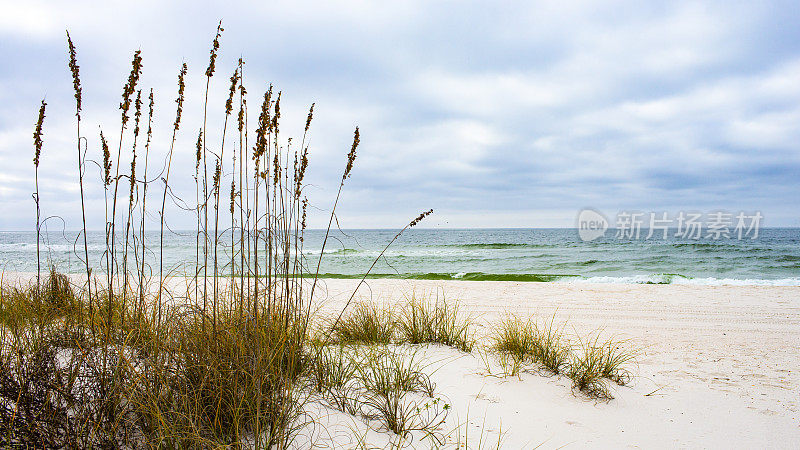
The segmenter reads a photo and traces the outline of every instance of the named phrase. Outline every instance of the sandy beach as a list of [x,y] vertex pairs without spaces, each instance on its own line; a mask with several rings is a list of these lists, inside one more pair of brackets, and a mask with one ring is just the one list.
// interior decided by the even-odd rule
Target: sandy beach
[[[470,446],[476,445],[481,428],[486,433],[482,441],[494,446],[502,433],[501,448],[795,448],[800,446],[800,311],[800,287],[644,285],[624,284],[372,280],[357,293],[356,299],[400,303],[412,292],[458,302],[465,312],[472,315],[484,333],[502,314],[553,316],[566,323],[570,334],[581,335],[598,330],[626,339],[639,351],[632,385],[613,388],[613,401],[593,401],[571,391],[569,379],[532,373],[500,378],[487,376],[487,366],[479,354],[465,355],[447,348],[431,347],[422,350],[441,392],[453,403],[453,413],[447,421],[452,427],[464,422],[471,430]],[[339,310],[358,282],[353,280],[324,280],[326,310]],[[329,425],[341,427],[346,418],[334,415]],[[370,431],[371,441],[380,441],[380,436]],[[348,422],[344,429],[359,425]]]
[[[402,306],[412,295],[457,303],[462,312],[473,319],[480,348],[469,354],[438,345],[415,346],[416,357],[436,384],[437,392],[450,408],[446,422],[438,429],[441,447],[450,449],[466,439],[468,448],[530,448],[797,448],[800,444],[800,300],[800,286],[721,286],[481,281],[446,281],[379,279],[361,285],[351,304],[366,301]],[[507,314],[544,319],[554,317],[572,339],[597,332],[623,340],[637,352],[631,384],[622,387],[611,384],[612,400],[593,400],[572,389],[571,380],[529,369],[518,376],[503,376],[492,353],[485,350],[493,325]],[[380,449],[397,441],[397,437],[356,417],[313,402],[308,411],[314,418],[315,426],[299,434],[296,444],[301,448],[309,446],[356,448],[361,440]],[[318,318],[338,313],[350,297],[359,280],[321,279],[318,288]],[[416,433],[408,444],[413,448],[430,448],[434,441]],[[4,283],[31,281],[31,273],[5,273]],[[176,293],[185,289],[187,278],[173,277],[169,283]],[[80,284],[81,274],[72,274],[72,281]]]

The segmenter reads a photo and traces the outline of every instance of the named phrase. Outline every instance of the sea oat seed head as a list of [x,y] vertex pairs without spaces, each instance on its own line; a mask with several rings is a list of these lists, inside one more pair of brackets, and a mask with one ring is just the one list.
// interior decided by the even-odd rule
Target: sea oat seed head
[[200,127],[196,144],[196,170],[199,169],[199,165],[202,157],[202,143],[203,131]]
[[148,116],[148,128],[147,135],[146,148],[149,148],[152,136],[152,120],[154,112],[154,95],[152,87],[149,94],[149,100],[148,109],[149,107]]
[[420,215],[410,222],[408,228],[411,228],[415,226],[425,218],[429,215],[433,213],[433,209],[424,212],[420,214]]
[[[301,229],[304,230],[306,229],[307,209],[307,206],[308,202],[307,197],[304,196],[302,203],[302,212]],[[301,242],[303,241],[302,234],[301,236]]]
[[277,98],[275,102],[274,113],[272,120],[272,124],[271,129],[278,135],[278,125],[280,117],[280,108],[281,92],[279,91]]
[[123,100],[120,104],[120,109],[122,112],[122,126],[124,129],[129,119],[128,114],[131,103],[131,97],[136,90],[136,86],[140,78],[142,65],[141,50],[137,50],[134,54],[132,61],[132,65],[131,72],[123,90],[122,98]]
[[258,126],[256,130],[256,141],[253,154],[253,160],[258,161],[263,156],[266,151],[267,141],[266,135],[269,127],[269,108],[271,100],[272,87],[270,85],[270,89],[264,94],[264,98],[259,116]]
[[187,64],[183,63],[178,79],[178,96],[176,100],[177,106],[176,119],[174,123],[174,131],[177,132],[178,131],[182,115],[183,105],[184,101],[185,81],[185,76],[187,72]]
[[312,103],[311,107],[310,107],[305,126],[305,132],[308,132],[312,120],[315,103]]
[[100,133],[100,137],[103,154],[104,183],[107,186],[111,184],[111,175],[110,177],[111,169],[111,161],[109,148],[106,140],[101,129]]
[[217,159],[216,162],[215,167],[215,171],[213,177],[213,186],[215,190],[216,191],[217,191],[219,187],[221,168],[219,159]]
[[308,164],[308,147],[306,147],[301,154],[299,167],[297,171],[297,178],[296,182],[295,195],[298,199],[302,190],[302,184],[304,177]]
[[[134,116],[134,137],[138,137],[140,129],[141,109],[142,105],[141,94],[141,89],[137,91],[137,95],[134,104],[135,109]],[[136,141],[134,138],[133,151],[135,155]]]
[[45,116],[46,102],[42,99],[37,121],[33,135],[35,152],[33,162],[38,169],[41,150],[43,143],[42,137],[43,131],[42,129]]
[[137,137],[140,131],[140,123],[142,102],[141,99],[141,90],[138,90],[135,102],[135,109],[134,118],[135,122],[134,129],[134,142],[132,148],[131,173],[130,174],[130,199],[129,199],[131,206],[133,203],[133,192],[135,185],[136,150]]
[[234,72],[230,79],[231,85],[229,89],[229,95],[227,99],[225,108],[226,112],[226,116],[231,114],[233,106],[233,97],[236,91],[236,89],[239,79],[239,67],[237,67]]
[[273,163],[274,171],[273,185],[277,185],[278,180],[280,179],[281,173],[281,166],[279,158],[279,151],[276,151],[274,157]]
[[133,194],[135,186],[136,180],[135,182],[136,153],[134,152],[131,162],[130,185],[130,196],[129,201],[132,206],[133,202],[133,198],[134,200]]
[[247,100],[246,96],[247,92],[243,84],[243,79],[240,78],[239,86],[241,102],[238,120],[239,121],[238,125],[240,133],[242,132],[245,126],[245,119],[246,121],[245,112],[247,109]]
[[272,105],[273,86],[271,83],[267,92],[265,100],[267,106],[265,110],[262,104],[262,111],[265,111],[266,115],[265,120],[266,125],[265,129],[265,133],[272,131],[272,123],[270,118],[271,111],[270,113],[270,108]]
[[82,91],[80,83],[79,68],[76,57],[76,51],[68,31],[67,32],[70,62],[69,61],[69,66],[73,79],[73,86],[75,93],[74,95],[76,100],[76,115],[80,120],[80,113],[82,109]]
[[357,126],[355,129],[353,142],[352,145],[351,150],[348,155],[348,158],[346,168],[342,180],[343,181],[349,177],[356,157],[356,150],[360,142],[360,134],[359,129]]
[[234,214],[235,197],[236,193],[235,188],[235,178],[234,178],[231,183],[230,200],[230,214]]
[[237,119],[238,125],[238,130],[240,133],[243,131],[244,125],[244,106],[245,104],[243,99],[239,110]]
[[221,26],[222,21],[220,19],[217,29],[215,37],[212,43],[212,48],[210,51],[210,58],[209,65],[206,71],[206,76],[209,78],[213,76],[215,69],[215,63],[219,46],[219,41],[221,36],[221,32],[225,30]]

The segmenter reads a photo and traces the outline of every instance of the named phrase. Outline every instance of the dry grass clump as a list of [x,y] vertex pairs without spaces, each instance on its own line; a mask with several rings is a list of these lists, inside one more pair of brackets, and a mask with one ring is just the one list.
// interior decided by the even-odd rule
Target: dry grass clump
[[625,342],[611,338],[601,341],[599,334],[594,337],[579,342],[577,352],[571,355],[567,373],[567,376],[573,380],[573,387],[592,397],[608,399],[613,398],[605,380],[610,380],[619,385],[625,385],[631,381],[632,374],[625,366],[635,358],[635,353],[626,347]]
[[0,445],[5,447],[20,446],[26,444],[43,448],[55,448],[79,441],[74,436],[79,424],[70,416],[68,408],[70,397],[61,394],[67,381],[58,368],[55,353],[52,347],[46,345],[26,346],[25,352],[19,352],[15,355],[5,352],[0,353]]
[[216,338],[210,328],[203,329],[201,318],[196,316],[169,330],[159,354],[151,355],[148,361],[157,363],[155,369],[141,375],[143,381],[134,385],[129,400],[135,404],[150,442],[164,442],[175,448],[212,442],[216,445],[240,445],[256,435],[264,448],[283,447],[291,440],[293,428],[298,426],[301,405],[297,400],[297,382],[303,366],[304,325],[299,321],[292,321],[287,325],[279,320],[264,320],[256,324],[250,321],[241,321],[235,313],[220,313],[218,317]]
[[569,348],[562,329],[555,324],[554,317],[540,326],[536,325],[533,344],[533,354],[534,360],[538,362],[547,370],[555,374],[560,374],[566,364],[569,353]]
[[[134,309],[121,309],[119,298],[102,304],[114,308],[112,314],[100,309],[91,317],[85,304],[81,306],[82,315],[72,320],[53,314],[35,324],[12,323],[0,332],[4,344],[0,349],[0,445],[34,443],[46,447],[161,447],[182,448],[211,445],[237,445],[257,439],[260,447],[286,447],[299,425],[301,405],[296,384],[302,371],[305,326],[301,319],[287,321],[279,314],[256,323],[229,312],[220,313],[216,337],[210,327],[204,330],[199,312],[172,310],[167,322],[155,330],[155,314],[150,320],[137,321],[132,317]],[[92,326],[100,329],[106,325],[103,318],[114,317],[110,333],[91,333]]]
[[4,286],[0,286],[0,324],[9,327],[16,328],[26,324],[47,324],[56,319],[74,319],[83,313],[80,303],[67,277],[57,272],[54,267],[51,267],[50,274],[41,287],[32,286],[25,288]]
[[54,266],[51,266],[50,273],[42,294],[42,300],[50,307],[64,311],[74,309],[77,305],[76,297],[68,278],[64,275],[57,272]]
[[332,342],[343,344],[363,343],[368,344],[388,344],[392,342],[395,333],[396,323],[395,315],[390,307],[373,303],[358,303],[345,315],[330,325],[328,331]]
[[539,365],[546,370],[554,374],[561,374],[568,360],[570,349],[569,345],[564,336],[562,328],[556,325],[553,318],[540,325],[530,320],[524,321],[517,317],[509,316],[500,323],[494,335],[494,349],[509,354],[520,362],[528,361]]
[[356,303],[347,314],[340,317],[327,328],[328,341],[344,344],[378,344],[401,343],[415,344],[436,343],[450,346],[465,352],[470,352],[475,344],[471,320],[461,317],[457,304],[449,304],[444,301],[430,302],[413,297],[399,312],[390,306],[367,302]]
[[533,333],[533,326],[530,320],[524,321],[515,316],[508,316],[499,323],[493,335],[493,348],[501,352],[509,354],[521,361],[532,352]]
[[[87,325],[92,322],[88,309],[64,282],[65,276],[53,272],[40,291],[35,285],[28,288],[0,287],[0,309],[3,313],[0,334],[0,446],[11,447],[26,444],[42,448],[109,446],[118,441],[118,426],[107,420],[119,400],[110,381],[112,374],[107,370],[119,356],[94,351],[93,335]],[[116,417],[122,420],[123,414]]]
[[449,303],[444,300],[432,302],[427,302],[413,296],[401,312],[398,324],[401,341],[412,344],[437,343],[453,347],[465,352],[471,352],[475,342],[471,326],[471,320],[460,316],[457,303]]
[[553,374],[563,374],[573,381],[573,387],[593,398],[609,399],[613,398],[607,384],[607,379],[624,386],[631,381],[632,375],[626,366],[634,360],[635,352],[629,349],[626,342],[611,338],[601,341],[599,333],[587,339],[580,339],[577,346],[572,346],[563,333],[563,326],[555,324],[554,317],[540,324],[530,319],[524,320],[511,315],[500,322],[493,336],[493,348],[499,352],[501,366],[507,368],[508,374],[517,374],[525,363],[533,363]]

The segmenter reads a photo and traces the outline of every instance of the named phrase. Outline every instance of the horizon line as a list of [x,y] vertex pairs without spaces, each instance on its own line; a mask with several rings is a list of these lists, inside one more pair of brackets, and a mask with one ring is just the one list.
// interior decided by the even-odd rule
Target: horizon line
[[[563,230],[578,230],[578,227],[573,226],[569,227],[415,227],[412,229],[421,230],[441,230],[445,231],[454,230]],[[404,228],[398,228],[380,227],[378,228],[339,228],[329,230],[333,232],[337,230],[346,231],[399,231]],[[768,226],[760,227],[759,230],[778,229],[800,229],[800,226]],[[35,230],[0,230],[0,233],[24,233],[26,232],[35,233]],[[198,230],[190,229],[174,229],[165,234],[177,232],[192,232]],[[62,230],[52,233],[70,233],[84,231],[82,230]],[[326,228],[307,228],[306,231],[326,231]],[[649,230],[651,227],[640,227],[639,230]],[[90,229],[86,232],[99,232],[102,230],[96,230]],[[616,230],[616,227],[608,227],[607,230]],[[678,227],[669,227],[669,231]],[[148,232],[158,232],[158,230],[152,230]],[[659,231],[663,228],[657,228]]]

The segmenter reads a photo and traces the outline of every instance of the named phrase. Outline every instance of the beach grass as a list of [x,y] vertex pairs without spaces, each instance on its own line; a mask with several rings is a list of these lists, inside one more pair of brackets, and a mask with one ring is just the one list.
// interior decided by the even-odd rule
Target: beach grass
[[[53,267],[45,281],[41,277],[39,163],[48,156],[44,138],[46,103],[42,102],[34,132],[34,173],[38,182],[34,196],[37,218],[37,275],[35,285],[0,286],[0,446],[104,448],[197,448],[218,447],[287,448],[303,425],[303,405],[309,391],[308,374],[317,370],[318,387],[335,385],[319,376],[319,367],[334,368],[333,362],[322,363],[312,339],[312,308],[323,250],[313,272],[302,251],[308,206],[304,180],[309,163],[307,140],[314,110],[311,104],[299,148],[280,134],[281,94],[269,87],[263,97],[254,132],[247,127],[247,99],[241,58],[231,77],[219,147],[208,143],[208,101],[224,30],[220,24],[216,29],[205,74],[206,88],[194,176],[197,186],[197,204],[187,207],[197,218],[196,263],[184,293],[169,284],[170,268],[164,266],[164,243],[168,198],[187,210],[186,203],[171,192],[170,167],[182,121],[188,66],[180,65],[174,120],[164,170],[156,177],[148,173],[155,102],[152,88],[148,97],[146,131],[143,123],[142,51],[134,51],[130,72],[122,90],[120,131],[117,143],[100,130],[99,145],[92,146],[89,138],[81,134],[82,90],[77,46],[67,34],[69,61],[76,101],[78,172],[83,205],[87,151],[99,152],[90,158],[102,161],[99,184],[103,186],[105,213],[105,250],[100,270],[89,263],[85,240],[86,218],[83,214],[85,281],[73,284]],[[220,208],[223,177],[230,177],[230,261],[221,260]],[[144,232],[147,188],[161,194],[159,242],[147,242]],[[330,216],[331,225],[345,181],[351,176],[360,140],[356,127]],[[404,433],[409,419],[378,410],[370,416],[386,418],[388,428]],[[157,254],[158,283],[152,286],[143,255]],[[398,232],[392,242],[432,212],[420,214]],[[237,130],[229,130],[228,117],[237,111]],[[226,136],[239,150],[225,153]],[[389,364],[373,371],[374,376],[393,369]],[[379,393],[388,399],[392,383]],[[144,154],[137,149],[141,136],[144,140]],[[339,373],[338,377],[357,377],[357,373]],[[387,355],[365,359],[378,363]],[[224,283],[219,275],[232,274]]]
[[571,380],[575,389],[592,398],[612,400],[613,396],[608,386],[608,380],[621,386],[628,384],[633,378],[629,366],[634,362],[636,355],[629,342],[612,337],[602,338],[600,332],[596,332],[586,337],[576,335],[572,341],[564,332],[565,325],[556,323],[555,316],[537,322],[534,318],[523,319],[517,316],[507,315],[497,324],[493,332],[491,348],[499,353],[498,361],[507,374],[516,375],[525,367],[531,365],[555,375],[564,375]]
[[602,339],[599,332],[592,337],[579,340],[576,351],[570,357],[567,374],[573,381],[573,387],[593,397],[609,399],[613,398],[607,384],[607,379],[619,385],[628,384],[632,378],[632,374],[628,366],[634,361],[636,354],[626,341],[613,338],[613,337]]
[[541,323],[537,323],[531,319],[524,320],[515,316],[509,316],[502,319],[496,327],[493,337],[493,348],[501,352],[507,353],[520,362],[529,361],[554,374],[561,374],[567,362],[570,352],[570,347],[565,337],[562,326],[556,325],[554,317]]
[[427,301],[412,295],[400,313],[398,325],[401,342],[412,344],[436,343],[452,347],[465,352],[471,352],[475,344],[474,333],[471,319],[464,317],[460,314],[457,302],[447,302],[444,298],[433,301]]
[[413,294],[399,307],[371,302],[359,302],[352,307],[347,314],[340,317],[329,326],[326,334],[331,342],[342,344],[387,344],[391,343],[402,344],[439,344],[455,348],[465,352],[471,352],[476,342],[471,319],[464,317],[460,314],[457,302],[445,302],[444,299],[432,301],[420,298]]
[[333,342],[344,344],[360,343],[369,344],[387,344],[393,342],[396,326],[396,318],[394,312],[389,306],[366,302],[356,303],[344,316],[329,326],[329,334]]

